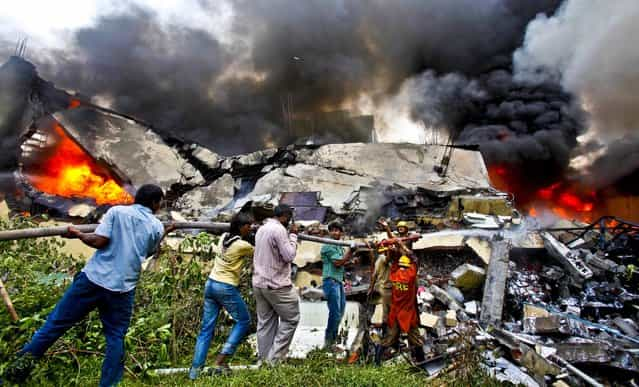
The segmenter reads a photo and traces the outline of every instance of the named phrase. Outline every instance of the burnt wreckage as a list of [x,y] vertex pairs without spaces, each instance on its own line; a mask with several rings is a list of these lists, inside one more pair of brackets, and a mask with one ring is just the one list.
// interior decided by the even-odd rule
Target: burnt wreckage
[[[406,220],[419,238],[413,245],[420,264],[417,302],[427,361],[420,366],[432,375],[453,367],[466,348],[482,344],[483,366],[498,379],[531,386],[577,384],[599,385],[598,379],[626,383],[639,377],[638,290],[639,225],[608,216],[590,225],[562,220],[551,228],[543,228],[532,218],[523,216],[515,209],[512,197],[492,188],[482,156],[476,148],[432,145],[363,143],[298,145],[224,157],[205,147],[158,134],[149,123],[95,105],[80,96],[61,91],[39,77],[33,65],[14,56],[0,68],[0,131],[3,143],[2,167],[13,172],[13,179],[3,187],[8,204],[14,212],[44,213],[81,222],[94,222],[110,205],[130,202],[136,187],[146,182],[156,182],[168,192],[169,206],[159,215],[166,220],[226,220],[239,211],[250,211],[259,219],[269,216],[275,204],[286,203],[295,208],[295,220],[311,235],[326,235],[326,223],[339,218],[346,226],[350,238],[360,241],[386,238],[374,227],[377,217]],[[374,305],[366,295],[371,278],[371,253],[366,249],[359,249],[360,263],[347,268],[346,283],[349,306],[342,325],[343,347],[352,359],[368,355],[382,333],[382,305]],[[303,358],[322,331],[315,325],[326,318],[327,308],[313,302],[322,299],[320,245],[303,240],[297,252],[295,281],[303,300],[302,312],[315,317],[303,318],[292,348],[293,354]]]

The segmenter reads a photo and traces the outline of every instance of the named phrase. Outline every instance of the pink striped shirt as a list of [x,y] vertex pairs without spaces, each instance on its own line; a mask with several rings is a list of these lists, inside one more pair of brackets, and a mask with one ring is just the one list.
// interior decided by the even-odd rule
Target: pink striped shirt
[[297,247],[297,235],[288,233],[285,227],[277,220],[273,218],[269,218],[265,222],[257,231],[255,240],[254,263],[252,282],[254,287],[275,289],[293,285],[291,284],[291,264],[295,258]]

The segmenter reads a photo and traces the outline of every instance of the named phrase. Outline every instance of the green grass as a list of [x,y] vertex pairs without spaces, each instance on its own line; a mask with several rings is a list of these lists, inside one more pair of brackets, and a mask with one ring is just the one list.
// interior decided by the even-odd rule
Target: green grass
[[424,386],[426,382],[424,373],[417,373],[409,368],[402,366],[394,366],[379,368],[368,366],[353,366],[324,363],[311,361],[294,365],[282,365],[278,367],[253,370],[242,370],[233,372],[230,376],[214,376],[202,377],[192,383],[185,375],[175,375],[164,377],[151,378],[145,381],[128,381],[125,386],[146,386],[150,385],[179,386],[296,386],[382,386],[400,385],[406,387],[413,386]]

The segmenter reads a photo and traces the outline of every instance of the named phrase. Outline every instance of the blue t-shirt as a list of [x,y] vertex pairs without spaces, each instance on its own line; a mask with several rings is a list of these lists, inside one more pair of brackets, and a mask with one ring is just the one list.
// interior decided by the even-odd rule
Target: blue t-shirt
[[109,290],[117,292],[127,292],[135,288],[140,274],[142,262],[153,253],[164,231],[163,225],[153,214],[148,207],[137,204],[125,206],[115,206],[107,211],[100,224],[95,230],[95,234],[111,239],[107,246],[96,251],[83,270],[90,281],[97,285]]

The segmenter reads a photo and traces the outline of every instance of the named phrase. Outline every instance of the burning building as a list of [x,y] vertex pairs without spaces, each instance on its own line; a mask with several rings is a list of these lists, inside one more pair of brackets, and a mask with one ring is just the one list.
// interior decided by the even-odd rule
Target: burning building
[[56,216],[86,216],[94,209],[100,206],[131,203],[135,188],[148,181],[153,181],[167,190],[180,186],[194,186],[205,181],[198,172],[146,124],[135,119],[85,102],[80,98],[57,89],[51,84],[39,78],[33,65],[17,57],[12,57],[0,70],[6,112],[2,124],[6,151],[2,157],[3,169],[14,171],[15,191],[9,192],[16,209],[35,213],[48,212]]
[[16,191],[12,202],[17,211],[48,212],[56,216],[86,216],[101,206],[130,203],[136,187],[146,182],[155,182],[167,191],[173,207],[185,216],[198,219],[209,219],[238,211],[248,204],[255,206],[271,206],[279,202],[283,193],[314,192],[317,198],[307,204],[307,211],[302,215],[302,205],[291,195],[292,202],[299,210],[298,219],[326,221],[331,217],[349,218],[355,226],[365,216],[405,217],[416,221],[425,216],[444,216],[453,196],[463,194],[494,194],[481,154],[474,148],[433,145],[352,143],[327,145],[303,145],[269,149],[236,156],[222,156],[202,146],[160,136],[152,126],[134,118],[95,105],[76,95],[59,90],[39,77],[33,65],[18,57],[12,57],[0,70],[5,100],[10,101],[3,123],[5,142],[12,141],[3,157],[3,167],[14,171]]

